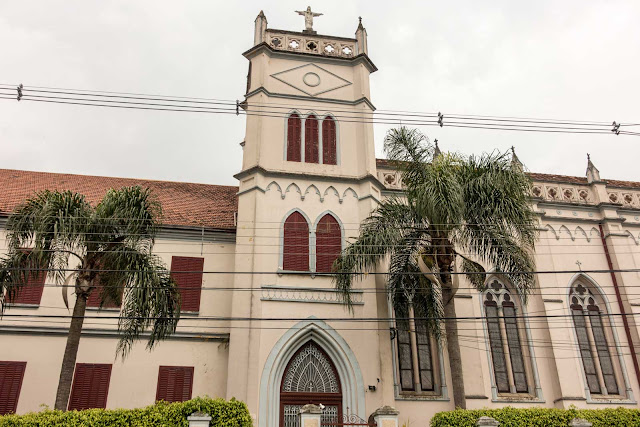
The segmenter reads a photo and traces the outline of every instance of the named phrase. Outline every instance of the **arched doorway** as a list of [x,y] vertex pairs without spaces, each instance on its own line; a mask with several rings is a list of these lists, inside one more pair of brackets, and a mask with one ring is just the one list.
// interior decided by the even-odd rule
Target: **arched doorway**
[[299,427],[299,411],[302,406],[310,403],[323,405],[322,424],[329,423],[338,423],[342,418],[342,390],[340,380],[335,367],[328,355],[313,341],[309,341],[298,350],[291,358],[285,370],[280,389],[280,427]]

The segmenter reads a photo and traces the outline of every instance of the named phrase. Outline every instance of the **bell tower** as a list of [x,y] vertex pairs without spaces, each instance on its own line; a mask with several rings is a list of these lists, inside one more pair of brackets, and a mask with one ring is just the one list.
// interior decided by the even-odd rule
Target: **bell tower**
[[[294,12],[304,17],[304,30],[292,31],[269,28],[265,14],[261,11],[255,20],[253,46],[242,55],[250,62],[245,100],[240,104],[246,114],[246,132],[243,147],[242,170],[235,176],[239,181],[235,266],[233,278],[232,317],[244,319],[338,317],[347,314],[329,274],[333,263],[350,238],[357,236],[358,226],[370,214],[380,199],[383,186],[377,178],[372,123],[374,107],[370,98],[369,75],[377,70],[368,56],[367,33],[360,19],[354,38],[319,34],[314,28],[314,20],[329,18],[308,8]],[[280,408],[279,394],[260,383],[267,369],[276,369],[264,360],[295,322],[280,321],[273,330],[267,322],[252,320],[230,330],[229,369],[227,396],[246,401],[259,426],[277,425]],[[358,293],[352,314],[358,316],[376,316],[376,300],[365,304],[367,298],[376,297]],[[365,417],[364,398],[356,389],[343,395],[343,405],[361,416]],[[360,282],[362,286],[374,287],[373,278]]]

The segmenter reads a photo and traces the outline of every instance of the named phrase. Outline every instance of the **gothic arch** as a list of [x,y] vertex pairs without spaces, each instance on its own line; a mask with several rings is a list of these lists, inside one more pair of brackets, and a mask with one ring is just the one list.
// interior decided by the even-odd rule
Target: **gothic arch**
[[272,186],[276,186],[275,187],[280,194],[280,196],[283,200],[285,197],[285,193],[283,193],[282,189],[279,184],[275,181],[271,181],[266,188],[265,191],[266,192],[270,190]]
[[282,336],[275,344],[265,362],[261,376],[260,389],[258,423],[258,427],[278,427],[280,400],[280,388],[286,367],[293,356],[304,345],[312,341],[321,347],[334,364],[342,387],[343,405],[344,410],[357,415],[366,420],[365,411],[364,381],[357,359],[347,343],[333,328],[323,321],[311,316],[306,320],[299,322],[286,332]]
[[289,118],[294,115],[297,115],[300,122],[300,148],[299,146],[300,154],[300,161],[304,162],[304,150],[302,149],[302,145],[304,141],[304,127],[303,125],[305,116],[299,111],[294,109],[289,111],[286,115],[283,125],[284,125],[283,140],[284,140],[283,147],[283,157],[285,161],[289,161],[288,155],[289,145]]
[[[335,128],[335,150],[336,161],[335,165],[340,165],[340,131],[339,122],[335,116],[332,113],[328,112],[321,115],[321,122],[324,123],[325,118],[330,118],[333,120]],[[324,148],[323,146],[324,142],[323,137],[323,127],[321,124],[320,129],[320,143],[321,153],[322,153]],[[321,154],[321,159],[323,164],[328,164],[324,162],[323,154]]]
[[327,187],[322,196],[321,201],[324,201],[329,193],[330,190],[332,190],[335,195],[338,199],[341,204],[342,200],[338,191],[332,186],[328,186],[330,187]]
[[[604,307],[607,312],[602,314],[608,321],[610,325],[616,325],[615,320],[612,315],[611,306],[605,293],[601,287],[591,276],[586,273],[576,273],[571,278],[568,283],[565,296],[569,307],[571,306],[572,290],[577,281],[589,287],[592,294]],[[617,354],[617,361],[624,384],[619,384],[619,395],[623,396],[630,401],[634,400],[633,392],[629,380],[623,354],[624,352],[621,346],[617,331],[618,327],[610,327],[611,335],[613,339],[613,348],[610,349],[612,354]],[[591,393],[587,385],[587,380],[583,365],[582,359],[579,355],[580,370],[585,388],[586,397],[588,402],[592,400]],[[573,321],[574,320],[570,320],[572,325],[574,344],[578,349],[578,338]],[[568,312],[571,313],[571,308]]]
[[[294,208],[287,212],[283,217],[280,224],[279,237],[279,256],[278,269],[283,271],[284,255],[284,229],[285,223],[289,216],[295,212],[300,213],[306,221],[311,233],[311,222],[308,216],[301,210],[297,208]],[[310,237],[309,242],[309,251],[311,251],[311,246],[312,240]],[[289,186],[293,185],[297,187],[294,183]],[[309,265],[311,268],[311,263]]]

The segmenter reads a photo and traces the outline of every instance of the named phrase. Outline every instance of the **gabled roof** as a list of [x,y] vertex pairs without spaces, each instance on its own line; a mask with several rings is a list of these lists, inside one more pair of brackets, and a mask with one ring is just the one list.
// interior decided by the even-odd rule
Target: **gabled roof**
[[92,205],[98,204],[108,189],[139,185],[150,188],[163,206],[163,221],[164,225],[183,226],[192,226],[231,231],[235,230],[235,214],[238,205],[237,198],[238,187],[165,181],[66,174],[0,169],[0,214],[6,215],[13,211],[18,205],[37,192],[47,189],[52,190],[69,190],[83,194]]

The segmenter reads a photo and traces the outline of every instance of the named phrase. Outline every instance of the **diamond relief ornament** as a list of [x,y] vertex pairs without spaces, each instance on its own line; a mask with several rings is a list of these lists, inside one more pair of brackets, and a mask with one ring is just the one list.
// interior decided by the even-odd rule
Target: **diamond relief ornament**
[[309,96],[316,96],[342,88],[353,84],[345,79],[315,64],[307,64],[276,73],[270,76],[289,86]]

